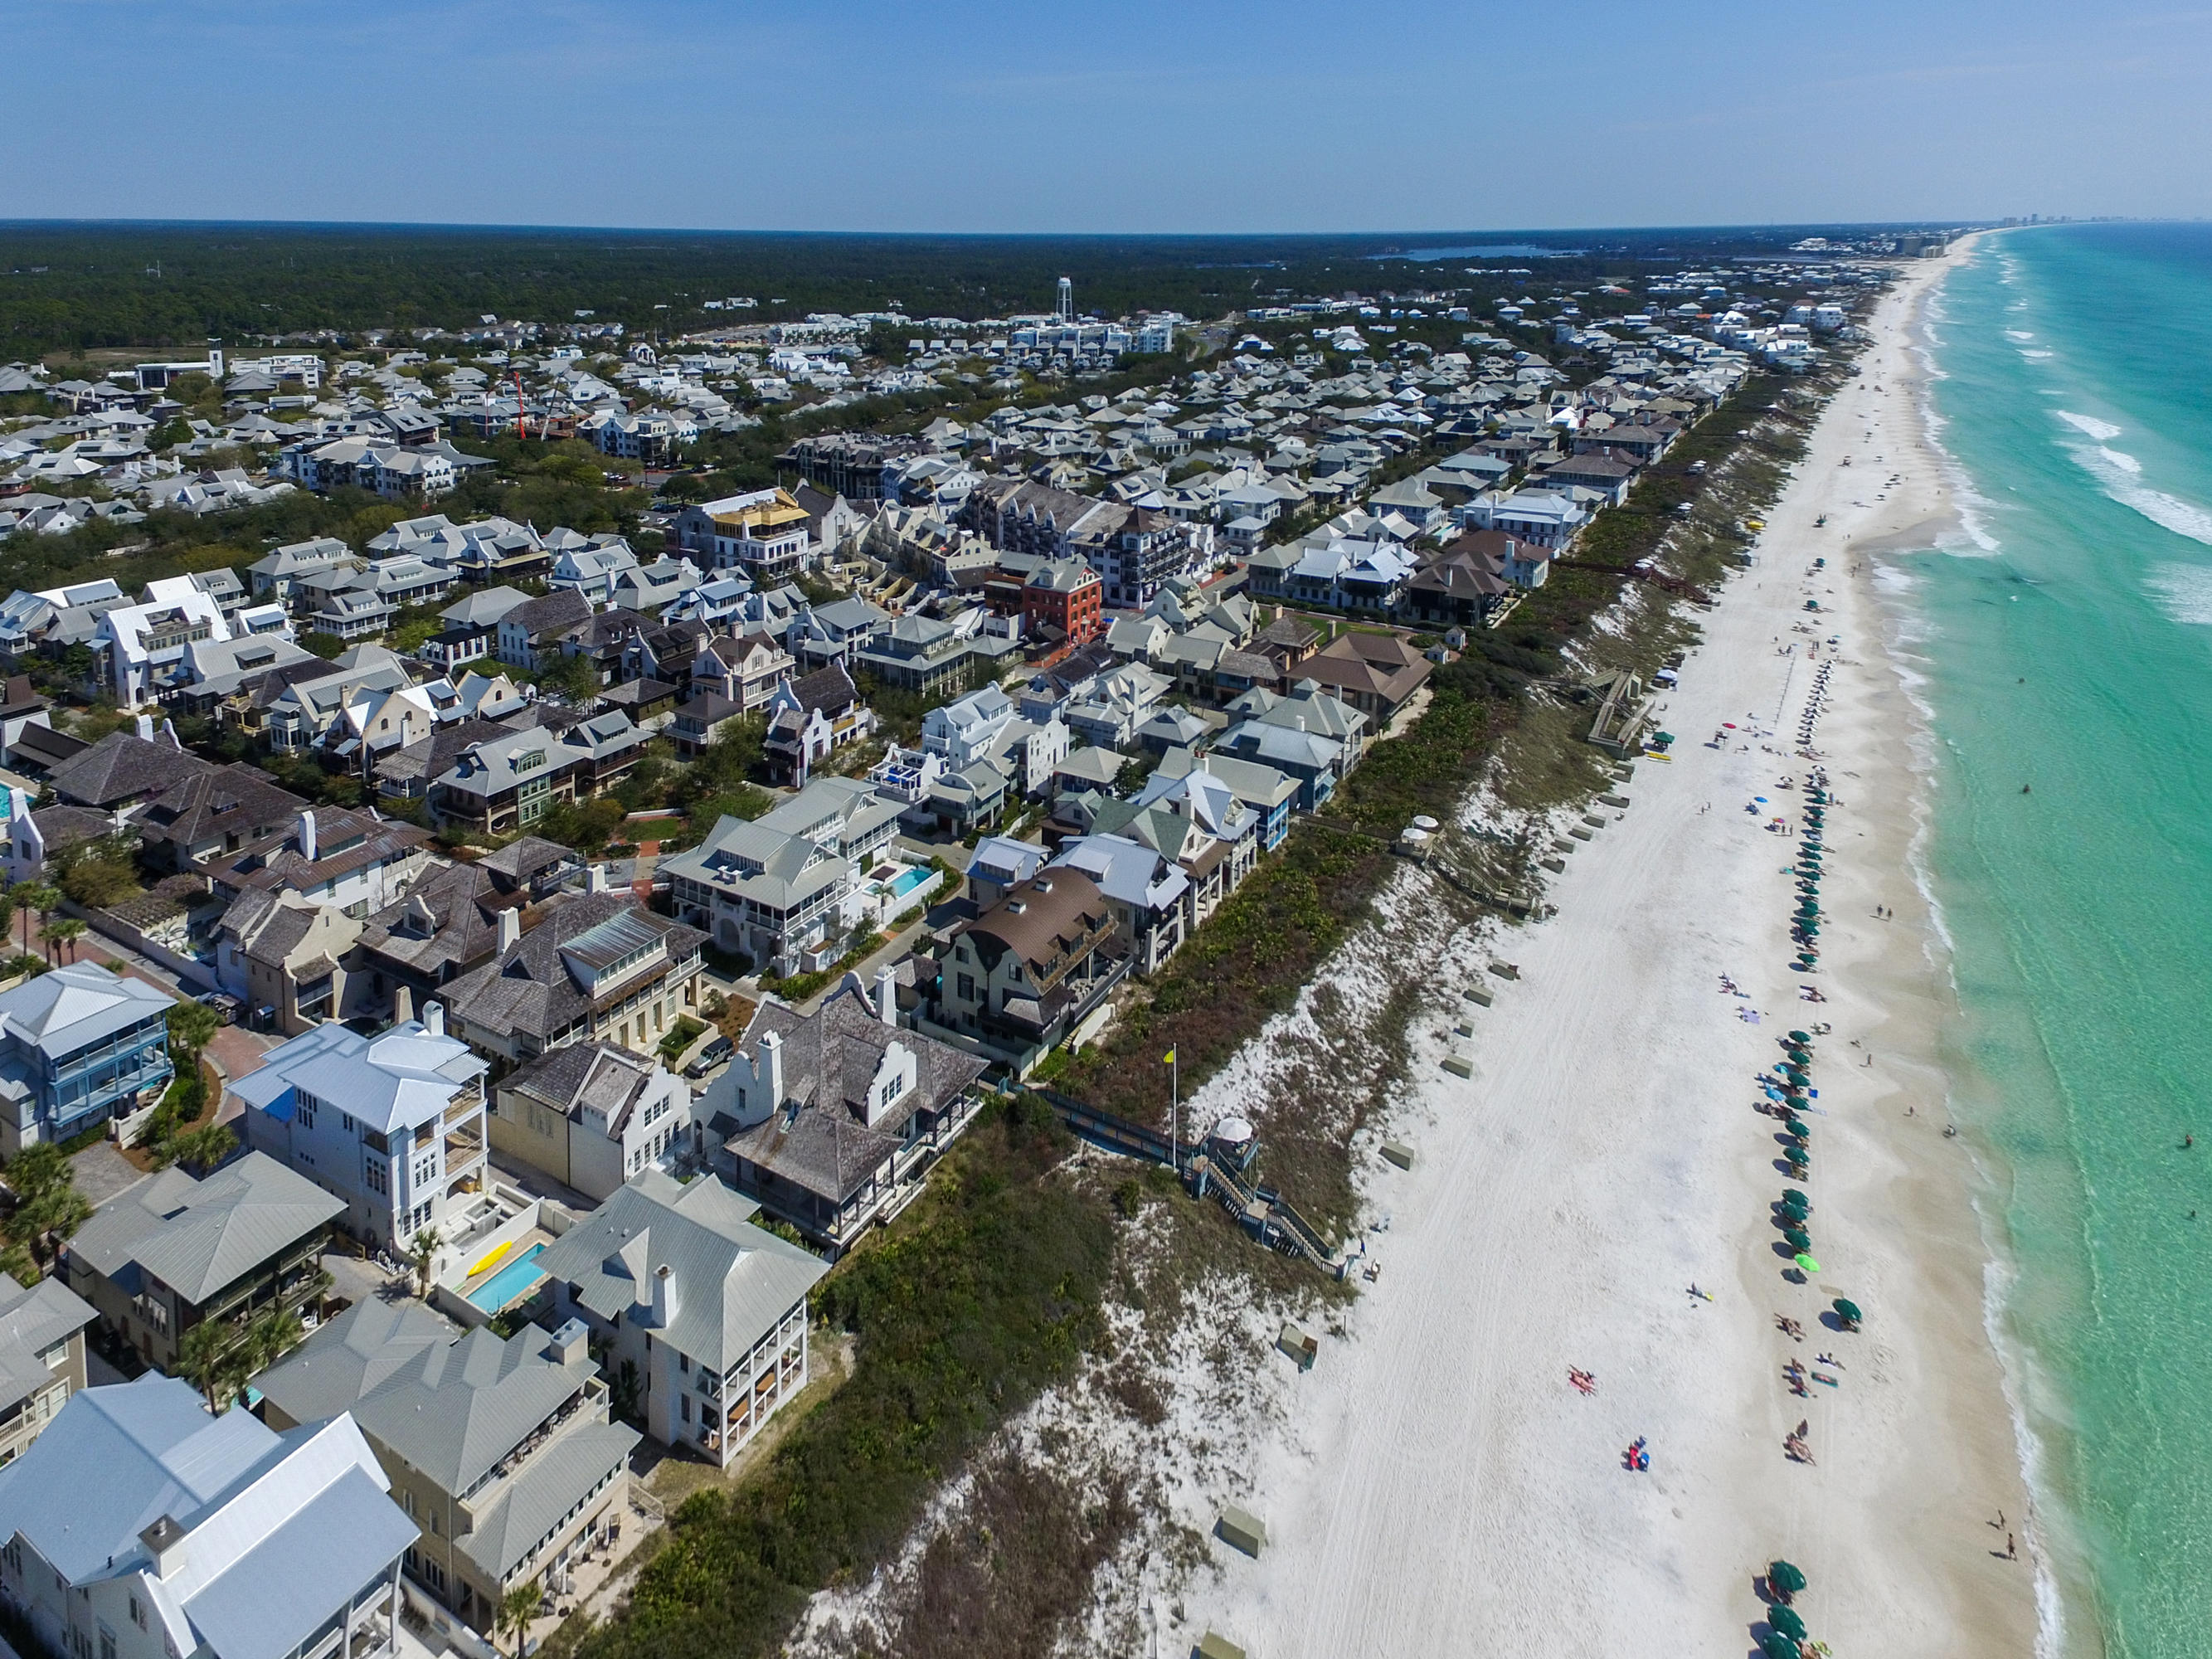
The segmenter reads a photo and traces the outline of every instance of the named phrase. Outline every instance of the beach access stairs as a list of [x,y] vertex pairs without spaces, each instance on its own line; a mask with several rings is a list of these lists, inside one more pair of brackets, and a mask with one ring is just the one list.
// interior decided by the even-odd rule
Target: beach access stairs
[[1212,1197],[1249,1234],[1265,1247],[1307,1262],[1339,1280],[1345,1278],[1350,1264],[1279,1192],[1251,1180],[1248,1170],[1206,1141],[1181,1140],[1172,1146],[1167,1135],[1149,1127],[1093,1107],[1055,1090],[1033,1086],[1031,1091],[1049,1104],[1071,1132],[1087,1142],[1111,1152],[1178,1169],[1182,1180],[1196,1198]]

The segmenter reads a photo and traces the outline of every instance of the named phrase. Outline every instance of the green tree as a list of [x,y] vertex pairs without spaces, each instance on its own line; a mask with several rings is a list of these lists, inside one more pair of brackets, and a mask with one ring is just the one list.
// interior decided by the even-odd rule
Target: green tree
[[76,960],[76,943],[86,933],[86,925],[81,921],[67,917],[45,924],[40,931],[40,938],[47,945],[49,959],[58,961],[61,946],[68,946],[71,963]]
[[208,1318],[186,1331],[179,1346],[179,1372],[204,1395],[210,1414],[220,1415],[241,1389],[247,1374],[240,1333],[225,1321]]
[[24,1149],[7,1169],[7,1177],[16,1202],[5,1226],[8,1241],[25,1249],[41,1274],[58,1252],[59,1243],[72,1236],[91,1213],[91,1206],[74,1186],[74,1168],[57,1145],[45,1141]]
[[529,1622],[535,1615],[543,1601],[543,1595],[537,1579],[531,1579],[511,1589],[502,1596],[498,1606],[496,1621],[498,1632],[514,1635],[516,1638],[516,1653],[520,1656]]
[[215,1010],[198,1001],[181,1001],[172,1006],[166,1016],[170,1054],[180,1072],[188,1068],[202,1054],[221,1027],[221,1018]]
[[242,1337],[243,1360],[250,1376],[270,1368],[306,1335],[303,1322],[295,1310],[274,1305],[256,1316],[247,1327]]
[[435,1227],[426,1227],[416,1233],[407,1252],[407,1257],[412,1265],[416,1276],[419,1297],[428,1300],[431,1275],[434,1267],[437,1252],[444,1241]]
[[203,1175],[222,1164],[239,1145],[234,1133],[226,1125],[210,1122],[168,1139],[155,1147],[153,1157],[158,1167],[179,1163]]
[[19,885],[13,890],[13,897],[21,908],[24,917],[23,952],[29,954],[31,919],[34,915],[41,919],[59,904],[62,896],[57,888],[41,884],[32,883]]
[[346,650],[348,643],[338,636],[325,632],[315,631],[305,635],[299,641],[301,647],[325,660],[334,659]]

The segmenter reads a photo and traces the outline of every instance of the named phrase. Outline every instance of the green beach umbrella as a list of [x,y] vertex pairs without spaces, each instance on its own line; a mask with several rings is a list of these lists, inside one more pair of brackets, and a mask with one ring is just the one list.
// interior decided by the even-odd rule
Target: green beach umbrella
[[1786,1212],[1802,1216],[1809,1214],[1810,1207],[1809,1200],[1792,1189],[1779,1202],[1778,1206]]
[[1796,1265],[1808,1274],[1816,1273],[1821,1270],[1820,1264],[1808,1253],[1801,1252],[1795,1258]]
[[1785,1230],[1783,1236],[1784,1239],[1794,1251],[1802,1253],[1810,1250],[1812,1242],[1808,1235],[1801,1229],[1790,1228]]
[[1802,1659],[1801,1650],[1797,1644],[1778,1631],[1771,1630],[1762,1638],[1760,1645],[1765,1659]]
[[1784,1202],[1794,1200],[1802,1203],[1809,1203],[1808,1195],[1801,1190],[1794,1188],[1786,1188],[1784,1195]]
[[1771,1607],[1767,1621],[1771,1626],[1795,1641],[1802,1641],[1806,1634],[1806,1626],[1802,1618],[1791,1608],[1785,1605]]
[[1802,1030],[1793,1030],[1787,1033],[1788,1041],[1803,1046],[1808,1046],[1812,1040],[1810,1034]]
[[1769,1565],[1766,1575],[1770,1588],[1786,1598],[1802,1592],[1806,1589],[1808,1581],[1803,1572],[1793,1564],[1784,1559],[1777,1559]]
[[1861,1310],[1856,1304],[1846,1298],[1838,1297],[1832,1304],[1835,1311],[1846,1326],[1855,1328],[1862,1322],[1863,1316]]

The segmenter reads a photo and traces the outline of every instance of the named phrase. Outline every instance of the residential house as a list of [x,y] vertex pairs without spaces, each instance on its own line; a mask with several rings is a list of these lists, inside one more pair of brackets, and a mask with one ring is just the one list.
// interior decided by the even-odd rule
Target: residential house
[[393,1501],[423,1528],[403,1559],[407,1578],[485,1637],[496,1635],[502,1601],[526,1583],[558,1595],[574,1561],[617,1535],[629,1494],[629,1458],[641,1437],[610,1419],[610,1399],[580,1322],[550,1334],[533,1324],[507,1338],[481,1325],[464,1334],[421,1304],[366,1300],[347,1310],[254,1382],[269,1427],[283,1432],[342,1413],[350,1414],[390,1481]]
[[281,546],[248,567],[253,598],[290,605],[298,583],[303,579],[336,568],[361,569],[368,562],[341,540],[325,537]]
[[407,1021],[368,1038],[335,1021],[316,1026],[270,1050],[259,1068],[229,1081],[229,1091],[243,1103],[240,1135],[247,1147],[268,1155],[343,1201],[341,1225],[370,1247],[404,1255],[419,1231],[436,1227],[441,1242],[435,1264],[442,1267],[461,1230],[447,1224],[487,1178],[487,1142],[481,1081],[486,1065],[443,1028],[443,1010],[431,1004],[424,1022]]
[[[1192,879],[1170,853],[1121,835],[1096,833],[1068,839],[1048,866],[1048,870],[1072,870],[1089,878],[1112,910],[1128,949],[1131,970],[1146,975],[1156,971],[1182,945],[1193,923]],[[1176,836],[1177,852],[1182,837]]]
[[643,909],[627,890],[566,896],[547,905],[544,920],[500,950],[492,959],[448,982],[440,997],[452,1012],[452,1031],[504,1072],[554,1049],[578,1042],[604,1042],[650,1054],[682,1017],[695,1010],[702,932]]
[[617,537],[604,543],[563,550],[554,557],[547,580],[549,588],[577,592],[595,606],[602,607],[612,602],[614,584],[623,573],[636,569],[640,562],[626,543]]
[[769,488],[684,507],[672,526],[678,546],[720,570],[738,570],[757,585],[766,586],[787,582],[811,562],[812,549],[807,510],[781,489]]
[[216,934],[216,973],[221,988],[246,1005],[246,1019],[258,1029],[295,1036],[355,1012],[357,1000],[347,997],[348,971],[341,965],[362,933],[362,923],[342,910],[286,890],[253,888],[240,893],[224,913]]
[[581,594],[573,591],[556,591],[507,611],[498,620],[498,659],[510,666],[537,670],[565,655],[567,647],[579,640],[592,616],[591,603]]
[[696,848],[664,858],[659,867],[670,876],[674,914],[711,932],[718,948],[750,957],[765,971],[779,974],[811,970],[834,960],[858,916],[851,913],[861,877],[874,855],[892,840],[903,804],[863,781],[832,776],[814,779],[795,797],[754,822],[725,816]]
[[538,1261],[553,1286],[556,1320],[580,1319],[604,1351],[615,1387],[629,1389],[653,1438],[690,1449],[723,1468],[809,1379],[806,1296],[828,1269],[817,1256],[751,1224],[759,1206],[713,1179],[684,1184],[648,1168],[546,1248]]
[[10,1276],[0,1273],[0,1468],[13,1462],[57,1417],[70,1397],[88,1385],[84,1331],[96,1319],[95,1310],[58,1279],[49,1276],[27,1289]]
[[281,1436],[241,1409],[210,1419],[197,1389],[182,1381],[154,1375],[76,1394],[40,1440],[0,1474],[0,1590],[46,1653],[93,1659],[378,1659],[400,1651],[400,1565],[418,1529],[386,1493],[388,1481],[351,1418],[344,1414]]
[[809,1015],[771,1000],[759,1006],[728,1066],[696,1106],[697,1150],[729,1185],[836,1256],[872,1223],[900,1208],[981,1108],[975,1087],[987,1066],[980,1058],[899,1026],[895,976],[879,975],[872,996],[853,975]]
[[1298,810],[1316,811],[1358,765],[1369,723],[1364,715],[1303,678],[1283,697],[1256,690],[1231,705],[1230,713],[1239,720],[1218,741],[1214,753],[1266,765],[1299,781]]
[[856,672],[872,675],[888,686],[930,696],[940,696],[966,679],[975,668],[975,635],[961,631],[954,624],[909,613],[902,617],[852,659]]
[[690,682],[695,690],[710,690],[748,714],[767,708],[779,686],[792,679],[797,665],[793,655],[767,633],[749,631],[739,635],[712,635],[698,647],[690,664]]
[[1039,564],[1029,573],[1021,588],[1021,611],[1024,629],[1030,636],[1050,643],[1088,644],[1102,635],[1104,584],[1097,571],[1079,558],[1054,559]]
[[785,640],[799,663],[816,668],[835,665],[849,669],[854,658],[889,628],[892,620],[889,614],[860,598],[844,598],[820,606],[806,605],[793,622]]
[[1105,672],[1073,691],[1060,711],[1073,738],[1103,749],[1121,750],[1134,747],[1135,734],[1174,683],[1168,678],[1139,663],[1126,663]]
[[664,556],[649,565],[638,565],[617,574],[611,585],[610,603],[617,609],[637,614],[659,614],[701,586],[701,571],[688,560]]
[[958,770],[993,754],[999,734],[1017,718],[1013,702],[994,684],[975,690],[926,712],[921,723],[923,750],[944,757],[949,769]]
[[877,728],[875,713],[861,698],[844,667],[834,665],[780,684],[770,697],[763,746],[767,761],[778,782],[803,788],[817,765],[837,750],[867,738]]
[[430,809],[442,823],[465,824],[492,835],[505,835],[537,822],[556,802],[586,799],[620,782],[635,765],[647,739],[618,709],[578,720],[561,731],[546,726],[480,738],[463,749],[451,769],[437,777],[429,787]]
[[1403,708],[1429,678],[1434,665],[1402,635],[1352,629],[1299,665],[1298,676],[1365,715],[1368,729],[1379,733],[1390,719]]
[[1023,1076],[1100,1006],[1128,970],[1128,947],[1111,904],[1090,877],[1077,870],[1049,869],[1036,873],[959,930],[935,963],[934,977],[918,978],[915,1029],[1010,1066]]
[[167,1046],[166,1017],[173,998],[144,980],[115,975],[94,963],[72,963],[0,993],[0,1151],[11,1159],[33,1143],[66,1140],[113,1118],[129,1124],[158,1101],[173,1073]]
[[174,1165],[130,1187],[100,1206],[69,1240],[58,1268],[75,1293],[94,1309],[108,1337],[158,1369],[175,1373],[187,1334],[204,1321],[237,1329],[271,1308],[295,1313],[319,1295],[325,1283],[319,1261],[345,1204],[272,1158],[250,1152],[199,1180]]
[[600,1041],[556,1048],[506,1076],[497,1086],[490,1127],[493,1149],[599,1202],[648,1165],[665,1168],[689,1147],[692,1096],[688,1085],[653,1060]]

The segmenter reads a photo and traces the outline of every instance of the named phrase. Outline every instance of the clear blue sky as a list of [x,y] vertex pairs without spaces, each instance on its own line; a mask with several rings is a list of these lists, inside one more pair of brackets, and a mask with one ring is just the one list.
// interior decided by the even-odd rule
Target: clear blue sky
[[2212,11],[2032,0],[1617,0],[1261,4],[874,0],[809,4],[680,0],[0,0],[8,101],[0,217],[248,218],[827,229],[1001,231],[1376,230],[1971,218],[2027,212],[2197,215],[2212,207]]

